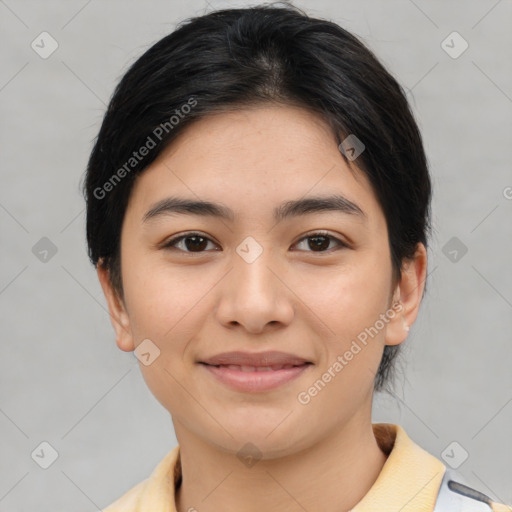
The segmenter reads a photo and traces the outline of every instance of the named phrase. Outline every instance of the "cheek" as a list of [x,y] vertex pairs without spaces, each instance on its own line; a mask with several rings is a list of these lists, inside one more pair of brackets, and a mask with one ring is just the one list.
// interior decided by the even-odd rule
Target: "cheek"
[[356,263],[328,270],[322,269],[309,273],[307,278],[302,279],[297,295],[317,314],[319,319],[329,327],[328,333],[329,339],[340,340],[346,340],[347,336],[355,336],[366,327],[373,325],[381,313],[386,311],[390,289],[390,269],[387,265],[378,263],[373,257],[360,255]]
[[[126,294],[132,332],[136,345],[149,338],[158,347],[159,355],[149,366],[139,363],[142,375],[149,389],[164,408],[170,411],[180,410],[190,402],[190,397],[179,383],[186,381],[188,368],[185,363],[184,356],[194,332],[193,325],[200,325],[201,304],[200,300],[206,293],[204,281],[185,277],[182,272],[161,263],[147,264],[147,259],[142,265],[142,258],[138,261],[133,257],[126,265],[130,270],[126,272]],[[198,285],[192,287],[191,282]]]
[[187,321],[188,313],[193,311],[201,296],[206,292],[201,289],[208,287],[205,281],[197,278],[197,274],[192,278],[187,272],[149,255],[131,253],[127,252],[130,256],[126,258],[123,276],[131,327],[136,339],[136,344],[146,337],[167,345],[167,339],[176,339],[176,333],[180,328],[182,323]]
[[337,376],[332,379],[327,374],[325,379],[331,379],[332,383],[327,385],[331,391],[324,394],[325,402],[337,401],[344,397],[343,401],[355,400],[370,392],[382,356],[386,329],[380,318],[387,310],[390,291],[391,266],[386,259],[372,253],[368,252],[359,254],[354,264],[340,267],[329,272],[322,272],[309,276],[307,285],[303,283],[303,295],[309,289],[309,300],[304,301],[318,316],[322,323],[329,328],[322,337],[323,361],[318,370],[318,376],[327,371]]

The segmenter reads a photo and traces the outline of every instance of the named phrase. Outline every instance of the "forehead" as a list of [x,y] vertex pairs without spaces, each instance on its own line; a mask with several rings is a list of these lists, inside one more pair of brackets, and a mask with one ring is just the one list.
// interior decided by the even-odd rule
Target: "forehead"
[[[332,157],[341,158],[334,135],[329,127],[320,116],[304,109],[290,106],[265,105],[233,110],[209,115],[189,125],[160,156],[160,160],[172,158],[175,165],[192,159],[196,162],[206,161],[218,171],[229,170],[234,167],[241,173],[255,171],[266,171],[273,176],[291,169],[293,164],[303,159],[310,163],[313,158],[318,166],[331,166],[334,162]],[[321,154],[325,151],[328,146],[330,150],[328,154]],[[300,169],[295,165],[295,171]]]
[[295,200],[306,196],[323,197],[337,194],[364,208],[366,214],[377,215],[380,209],[368,180],[354,165],[350,168],[344,160],[330,127],[317,115],[298,107],[268,106],[218,113],[207,116],[189,125],[136,180],[132,193],[131,208],[137,210],[138,217],[142,219],[150,207],[170,196],[194,198],[199,201],[222,202],[235,213],[257,215],[266,212],[275,217],[276,207],[286,200]]

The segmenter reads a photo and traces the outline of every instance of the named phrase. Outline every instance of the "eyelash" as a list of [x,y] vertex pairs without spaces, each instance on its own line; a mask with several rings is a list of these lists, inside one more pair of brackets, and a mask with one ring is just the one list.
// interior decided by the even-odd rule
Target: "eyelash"
[[[334,241],[339,245],[336,248],[322,251],[305,251],[318,254],[329,253],[344,248],[349,248],[348,244],[344,242],[324,231],[318,231],[307,235],[300,239],[297,244],[309,238],[322,237],[328,238]],[[175,245],[185,239],[195,237],[195,236],[203,238],[214,243],[211,239],[199,232],[190,232],[183,235],[180,235],[165,242],[161,247],[162,248],[171,250],[176,249]],[[208,251],[195,251],[181,250],[188,254],[200,254]]]

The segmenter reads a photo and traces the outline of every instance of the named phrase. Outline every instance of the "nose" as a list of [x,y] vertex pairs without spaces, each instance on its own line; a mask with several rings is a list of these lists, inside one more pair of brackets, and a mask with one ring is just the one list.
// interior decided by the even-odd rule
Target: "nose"
[[228,328],[239,325],[252,334],[258,334],[290,324],[294,316],[293,293],[286,285],[285,273],[276,261],[272,259],[271,251],[265,249],[256,259],[246,258],[243,253],[234,253],[233,258],[232,268],[221,282],[219,303],[216,312],[218,321]]

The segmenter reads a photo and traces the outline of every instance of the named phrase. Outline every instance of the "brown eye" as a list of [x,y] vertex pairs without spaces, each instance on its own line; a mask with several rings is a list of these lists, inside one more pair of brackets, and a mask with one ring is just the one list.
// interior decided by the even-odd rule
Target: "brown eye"
[[348,247],[347,245],[335,237],[327,233],[319,232],[308,235],[299,241],[299,244],[305,240],[308,240],[307,246],[310,250],[306,252],[331,252],[328,249],[332,241],[336,242],[337,248],[344,247]]
[[329,247],[330,243],[329,237],[323,236],[316,236],[312,237],[308,237],[309,242],[309,246],[312,250],[316,251],[317,250],[325,250]]
[[183,239],[188,250],[194,251],[201,251],[205,249],[207,245],[207,240],[205,237],[195,236],[190,236]]
[[[193,232],[187,234],[178,236],[167,241],[162,247],[168,249],[176,249],[186,253],[197,253],[206,252],[209,242],[215,245],[213,241],[200,233]],[[296,245],[308,241],[306,252],[314,252],[319,253],[330,252],[345,247],[349,246],[329,233],[317,232],[302,238]],[[330,249],[329,248],[332,242],[335,242],[336,246]]]
[[[213,242],[208,238],[199,233],[188,233],[190,234],[181,235],[170,240],[163,245],[163,248],[167,248],[172,249],[176,248],[184,252],[204,252],[209,242]],[[183,242],[179,248],[177,245]]]

